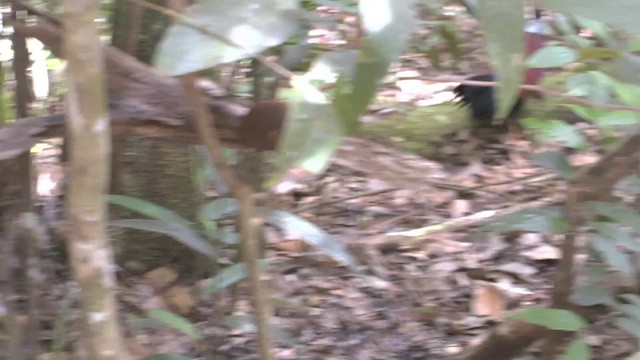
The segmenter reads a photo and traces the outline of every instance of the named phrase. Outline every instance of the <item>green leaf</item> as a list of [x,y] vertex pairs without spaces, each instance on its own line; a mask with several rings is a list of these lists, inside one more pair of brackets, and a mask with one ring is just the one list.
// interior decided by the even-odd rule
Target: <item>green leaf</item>
[[583,338],[579,338],[572,341],[565,350],[564,354],[563,356],[565,360],[589,360],[591,357],[591,351],[589,346],[587,342]]
[[[594,121],[601,116],[605,115],[609,110],[605,111],[602,109],[595,108],[574,104],[561,104],[570,109],[578,116],[586,120],[590,121]],[[569,94],[573,96],[579,96],[574,94]]]
[[537,154],[533,157],[533,161],[537,164],[545,168],[553,171],[557,174],[567,179],[571,177],[576,171],[574,167],[569,163],[565,155],[560,152],[550,152],[552,151]]
[[604,286],[590,285],[579,286],[571,296],[571,302],[582,306],[609,305],[614,302],[613,294],[611,290],[603,287]]
[[612,268],[620,272],[633,282],[635,272],[634,267],[631,262],[628,255],[618,249],[615,243],[611,240],[598,234],[588,234],[587,238],[590,244],[600,255],[603,261]]
[[545,233],[562,234],[567,232],[569,228],[566,218],[563,214],[562,209],[558,207],[548,207],[537,209],[529,209],[506,215],[497,219],[493,222],[482,227],[481,230],[486,231],[496,231],[500,232],[515,231],[536,232]]
[[634,37],[628,40],[628,46],[626,50],[630,52],[635,52],[640,51],[640,37]]
[[612,37],[612,31],[610,27],[606,24],[602,22],[586,18],[578,15],[574,15],[573,17],[581,28],[587,29],[591,31],[595,36],[605,41],[606,44],[613,40]]
[[605,128],[615,128],[625,126],[635,126],[640,124],[640,117],[635,113],[631,111],[619,110],[613,110],[605,113],[593,120],[594,124],[600,127]]
[[137,219],[126,219],[124,220],[115,220],[110,222],[110,225],[119,227],[123,227],[141,230],[150,231],[167,235],[182,244],[202,254],[209,256],[215,256],[215,251],[213,247],[196,232],[186,227],[175,224],[168,223],[159,220]]
[[634,294],[623,294],[619,295],[619,297],[628,302],[639,308],[640,308],[640,295]]
[[612,59],[619,59],[622,55],[620,52],[612,49],[596,47],[589,47],[580,49],[580,53],[579,54],[580,60],[585,61],[591,60]]
[[610,222],[596,222],[589,224],[593,229],[597,231],[598,235],[603,237],[609,239],[617,244],[626,248],[633,251],[640,252],[640,244],[636,240],[630,233],[629,229],[618,224]]
[[376,55],[376,58],[380,59],[389,64],[397,59],[403,53],[407,46],[416,23],[414,6],[415,0],[359,0],[359,12],[364,38],[362,44],[365,55],[370,56]]
[[612,307],[616,310],[629,317],[637,321],[640,321],[640,307],[634,304],[615,303]]
[[636,34],[640,34],[640,22],[637,21],[637,14],[640,13],[640,2],[633,0],[619,0],[613,3],[602,1],[592,1],[586,2],[582,0],[541,0],[539,7],[546,9],[581,16],[608,24],[615,28]]
[[316,175],[326,170],[334,153],[342,139],[340,124],[332,107],[327,104],[315,103],[304,100],[292,100],[289,104],[289,109],[284,126],[276,159],[277,166],[267,183],[267,187],[272,188],[285,179],[288,172],[299,172]]
[[358,127],[359,123],[359,119],[376,93],[379,82],[387,73],[389,64],[379,59],[364,58],[366,59],[360,59],[356,67],[353,81],[349,84],[342,76],[336,85],[334,103],[336,111],[339,116],[342,125],[343,131],[346,135],[352,134]]
[[575,313],[567,310],[538,307],[532,307],[516,312],[512,317],[515,319],[521,320],[553,330],[566,331],[578,331],[584,329],[588,324],[584,319]]
[[298,32],[301,18],[297,1],[269,0],[262,0],[258,6],[254,0],[219,1],[209,0],[190,5],[184,13],[192,22],[215,34],[219,38],[214,38],[181,23],[176,23],[170,26],[159,43],[154,58],[154,64],[161,74],[171,76],[178,76],[206,69],[217,65],[250,57],[268,48],[279,45]]
[[146,318],[140,317],[135,315],[127,314],[125,320],[126,324],[133,327],[140,329],[160,330],[166,328],[165,324],[155,319]]
[[[211,294],[228,287],[246,278],[247,276],[246,263],[237,263],[225,268],[215,276],[206,280],[202,288],[203,293],[207,294]],[[265,269],[272,262],[264,259],[258,261],[258,265],[261,271]]]
[[326,83],[335,83],[341,75],[346,80],[351,81],[353,78],[358,58],[358,52],[355,50],[342,50],[340,51],[335,51],[322,53],[312,64],[308,72],[305,76],[309,81],[317,80]]
[[273,211],[268,218],[267,222],[282,229],[288,233],[297,235],[302,240],[314,246],[335,260],[357,271],[357,260],[350,254],[348,250],[341,242],[312,223],[294,214],[284,211]]
[[172,211],[168,209],[144,200],[133,197],[121,195],[108,195],[108,201],[109,203],[120,206],[139,213],[153,219],[165,221],[166,222],[188,227],[193,226],[192,222]]
[[238,232],[234,231],[230,231],[222,229],[220,229],[216,232],[216,236],[219,240],[228,245],[236,245],[240,243],[241,241],[240,235]]
[[640,86],[634,84],[626,83],[619,81],[614,81],[612,88],[617,96],[622,102],[623,104],[631,106],[636,106],[640,105]]
[[376,93],[379,82],[386,76],[390,64],[400,56],[407,46],[416,23],[415,19],[414,0],[359,0],[359,13],[364,36],[361,43],[362,48],[352,81],[348,83],[343,79],[339,81],[335,92],[334,105],[343,125],[343,131],[347,134],[353,133],[358,127],[360,115],[364,112]]
[[523,75],[524,55],[523,30],[525,25],[523,3],[518,1],[484,0],[477,3],[477,17],[479,18],[481,27],[485,35],[487,52],[494,65],[498,86],[494,93],[495,101],[497,105],[496,118],[503,118],[507,116],[516,101]]
[[626,331],[637,339],[640,339],[640,321],[633,318],[623,317],[618,317],[615,321],[616,325],[620,328]]
[[563,143],[567,146],[573,148],[584,148],[587,144],[585,138],[579,130],[574,126],[563,121],[531,118],[525,118],[520,121],[525,127],[534,131],[536,138],[543,142],[550,141],[558,141]]
[[530,56],[526,63],[527,66],[531,68],[541,68],[560,67],[574,62],[578,60],[580,56],[578,52],[571,48],[563,46],[547,46],[540,49]]
[[590,202],[589,206],[600,215],[630,227],[636,232],[640,233],[640,215],[633,209],[625,205],[620,203],[596,202]]
[[163,323],[171,328],[180,332],[196,340],[201,338],[197,328],[187,319],[181,316],[169,311],[163,309],[157,308],[153,308],[146,311],[150,318],[157,320]]
[[234,198],[220,198],[210,202],[206,204],[201,207],[198,215],[201,220],[218,220],[226,218],[230,216],[235,216],[238,212],[238,201]]

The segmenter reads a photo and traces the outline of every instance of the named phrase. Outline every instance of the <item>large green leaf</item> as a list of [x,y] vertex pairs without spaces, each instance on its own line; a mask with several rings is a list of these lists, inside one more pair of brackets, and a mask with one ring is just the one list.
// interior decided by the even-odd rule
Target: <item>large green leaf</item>
[[554,330],[569,331],[578,331],[585,328],[587,326],[587,322],[577,314],[568,310],[537,307],[531,307],[517,312],[511,317]]
[[305,77],[310,81],[320,81],[324,83],[335,83],[341,75],[347,80],[352,81],[358,56],[358,51],[348,49],[348,50],[325,52],[315,59]]
[[[334,153],[342,138],[342,129],[332,106],[326,103],[322,103],[322,94],[318,93],[319,99],[314,99],[314,96],[305,96],[305,99],[295,98],[290,99],[289,105],[276,159],[278,166],[267,183],[267,187],[275,187],[288,173],[297,172],[309,174],[318,174],[326,170]],[[305,90],[303,85],[301,91]]]
[[334,103],[347,133],[351,133],[357,128],[359,117],[365,110],[375,94],[378,83],[387,73],[389,65],[402,54],[407,45],[416,22],[415,17],[414,0],[359,0],[359,12],[364,36],[362,40],[362,49],[353,80],[350,84],[339,83],[336,93]]
[[220,198],[209,202],[201,207],[198,215],[201,220],[219,220],[231,216],[238,214],[238,201],[234,198]]
[[198,252],[208,256],[214,256],[215,252],[214,248],[196,232],[187,227],[169,223],[160,220],[142,219],[126,219],[124,220],[115,220],[110,222],[110,225],[148,231],[165,234],[184,245]]
[[192,323],[187,319],[179,315],[169,311],[163,309],[157,308],[152,308],[147,311],[148,316],[151,318],[161,322],[167,326],[184,334],[194,339],[200,339],[201,335],[200,335],[198,330],[193,323]]
[[593,120],[596,125],[603,128],[617,128],[622,127],[635,126],[640,124],[640,116],[636,113],[631,111],[619,110],[613,110],[604,113]]
[[604,304],[609,305],[614,303],[614,299],[612,291],[600,285],[585,285],[577,288],[571,296],[570,301],[576,304],[583,306],[587,306],[602,305]]
[[[223,269],[213,277],[206,280],[202,288],[203,293],[207,294],[211,294],[228,287],[247,277],[246,263],[237,263]],[[258,266],[262,269],[266,268],[270,263],[269,261],[263,259],[258,262]]]
[[640,3],[636,0],[624,0],[610,1],[592,0],[588,1],[582,0],[541,0],[540,5],[542,8],[585,17],[591,19],[600,21],[622,30],[636,34],[640,34],[640,23],[638,20],[638,14],[640,14]]
[[596,211],[599,215],[604,216],[619,223],[630,227],[640,234],[640,215],[632,208],[624,204],[618,203],[614,204],[605,202],[590,202],[589,206]]
[[180,22],[170,26],[159,43],[154,59],[154,64],[162,75],[177,76],[209,68],[219,64],[234,61],[252,56],[268,48],[281,44],[297,32],[301,16],[298,12],[298,1],[292,0],[203,0],[187,8],[184,14],[194,23],[217,35],[216,39]]
[[640,339],[640,323],[637,319],[626,317],[618,317],[615,321],[616,325],[620,328],[626,331],[632,335],[637,339]]
[[579,338],[572,341],[567,347],[564,352],[564,360],[587,360],[591,359],[591,352],[589,344],[583,338]]
[[600,254],[600,256],[607,265],[621,273],[630,281],[634,281],[635,268],[632,263],[628,255],[619,249],[614,241],[599,234],[593,233],[587,235],[588,240],[592,248]]
[[526,118],[519,121],[528,129],[533,130],[536,138],[541,141],[558,141],[563,143],[567,146],[573,148],[584,148],[587,144],[585,137],[576,127],[563,121],[557,120],[530,118]]
[[549,151],[533,155],[533,159],[535,163],[548,169],[553,171],[557,174],[565,178],[569,178],[575,174],[576,170],[569,162],[567,158],[563,153],[555,151]]
[[537,51],[528,58],[526,63],[528,67],[539,68],[560,67],[571,63],[577,60],[580,55],[576,50],[565,46],[547,46]]
[[494,94],[497,106],[497,118],[503,118],[507,116],[516,100],[523,75],[524,51],[524,16],[523,1],[482,0],[477,3],[477,14],[482,28],[485,34],[487,52],[495,66],[496,79],[498,86]]
[[108,195],[108,202],[128,209],[154,219],[176,224],[186,227],[191,227],[192,222],[172,211],[168,209],[142,199],[121,195]]
[[609,239],[618,245],[636,252],[640,252],[640,244],[631,233],[628,228],[614,222],[592,222],[590,225],[599,235]]

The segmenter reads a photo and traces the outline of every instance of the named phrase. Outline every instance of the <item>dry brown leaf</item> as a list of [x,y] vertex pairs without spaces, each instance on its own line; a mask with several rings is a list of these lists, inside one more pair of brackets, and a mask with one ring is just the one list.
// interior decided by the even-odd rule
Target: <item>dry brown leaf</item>
[[146,273],[143,277],[148,280],[153,287],[157,290],[163,289],[170,285],[178,278],[178,274],[175,270],[168,267],[160,267],[150,271]]
[[471,305],[471,314],[478,316],[488,316],[494,318],[498,318],[502,317],[507,307],[507,297],[502,291],[492,284],[488,283],[482,283],[475,287],[473,294]]
[[285,240],[277,242],[272,246],[277,249],[283,251],[287,253],[298,254],[303,252],[307,249],[306,242],[298,239],[294,239],[290,240]]
[[192,287],[180,286],[175,286],[168,290],[164,295],[166,301],[170,308],[176,312],[181,315],[189,315],[194,309],[197,303],[196,299],[191,288]]

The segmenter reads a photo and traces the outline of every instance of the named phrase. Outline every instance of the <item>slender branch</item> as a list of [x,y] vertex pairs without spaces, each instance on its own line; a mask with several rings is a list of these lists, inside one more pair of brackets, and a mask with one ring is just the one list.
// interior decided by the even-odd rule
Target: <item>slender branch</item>
[[202,142],[206,147],[213,162],[221,177],[239,203],[239,225],[241,236],[242,248],[249,277],[251,292],[255,304],[256,322],[258,330],[258,337],[261,358],[267,360],[272,359],[269,331],[269,310],[267,292],[260,283],[260,271],[257,264],[259,251],[257,238],[261,232],[263,220],[260,216],[254,216],[254,197],[250,186],[241,182],[231,167],[226,161],[222,152],[223,146],[219,139],[215,127],[209,125],[215,123],[212,114],[208,111],[202,95],[198,92],[194,85],[194,75],[183,77],[182,82],[191,104],[191,108],[195,113],[195,123]]

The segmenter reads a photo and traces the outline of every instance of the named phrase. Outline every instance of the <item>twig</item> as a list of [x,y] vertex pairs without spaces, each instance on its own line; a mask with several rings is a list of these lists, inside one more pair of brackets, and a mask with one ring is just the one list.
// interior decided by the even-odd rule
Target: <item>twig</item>
[[194,85],[194,75],[183,77],[182,82],[191,104],[195,117],[196,126],[202,142],[206,147],[212,160],[222,179],[239,202],[240,220],[240,229],[244,256],[249,276],[250,286],[255,305],[256,319],[261,358],[267,360],[272,359],[268,322],[269,310],[266,290],[260,285],[260,271],[257,264],[258,256],[258,243],[256,239],[261,228],[262,218],[253,216],[254,200],[251,188],[247,185],[240,182],[233,170],[226,161],[222,152],[223,146],[219,139],[215,127],[209,125],[215,123],[212,114],[208,112],[203,98]]
[[392,187],[391,188],[387,188],[350,196],[342,198],[335,199],[320,203],[316,204],[311,204],[300,208],[295,210],[295,213],[300,213],[304,212],[321,207],[338,204],[339,203],[355,199],[378,195],[398,190],[400,189]]
[[509,207],[504,209],[496,210],[486,210],[474,214],[419,228],[404,231],[394,232],[389,232],[385,234],[365,238],[358,240],[358,243],[371,244],[377,246],[386,246],[391,243],[404,242],[408,241],[413,244],[422,242],[429,236],[446,231],[454,231],[458,229],[476,226],[483,225],[499,217],[515,213],[523,210],[537,208],[560,203],[565,199],[561,194],[530,202]]
[[526,180],[530,180],[540,178],[536,181],[541,181],[553,179],[558,177],[557,175],[544,171],[545,172],[540,172],[533,174],[501,181],[491,183],[483,184],[478,185],[467,188],[467,191],[473,191],[483,189],[485,188],[510,184]]

